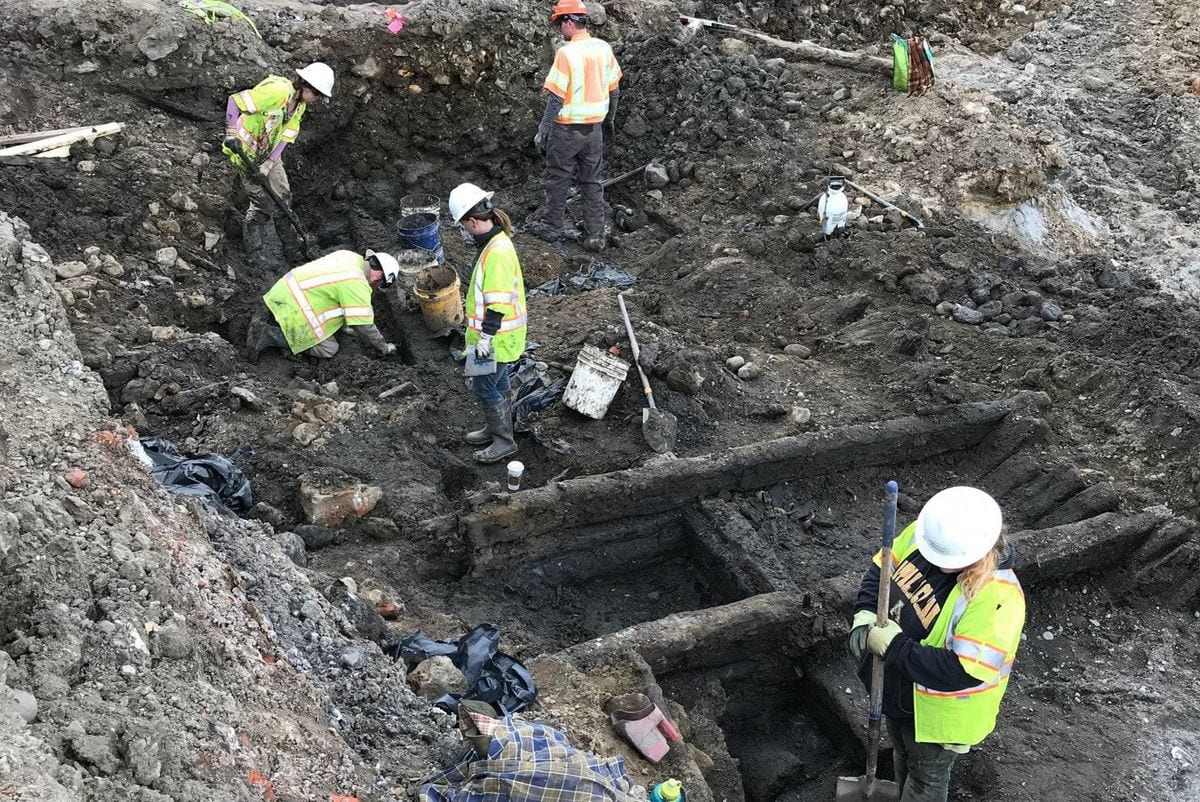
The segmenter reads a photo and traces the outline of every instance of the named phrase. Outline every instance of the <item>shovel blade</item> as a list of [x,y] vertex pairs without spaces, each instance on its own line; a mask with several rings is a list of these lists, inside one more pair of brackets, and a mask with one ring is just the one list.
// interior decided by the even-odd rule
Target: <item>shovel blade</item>
[[644,440],[651,449],[657,453],[661,454],[673,451],[676,443],[677,429],[677,421],[674,415],[661,410],[644,407],[642,418]]
[[876,780],[874,789],[869,788],[868,779],[864,776],[857,777],[839,777],[835,797],[836,802],[899,802],[899,788],[893,781]]

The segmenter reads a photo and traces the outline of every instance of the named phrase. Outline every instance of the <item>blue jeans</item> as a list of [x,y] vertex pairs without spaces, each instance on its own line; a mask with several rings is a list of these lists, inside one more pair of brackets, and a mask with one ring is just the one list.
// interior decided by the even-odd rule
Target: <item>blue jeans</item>
[[897,784],[901,792],[901,802],[946,802],[952,766],[959,754],[944,748],[938,743],[924,743],[915,741],[914,719],[896,719],[886,717],[887,728],[894,745],[893,759]]
[[499,405],[504,399],[505,395],[511,390],[510,373],[515,363],[497,362],[496,373],[471,378],[471,390],[482,401],[485,406],[491,407]]

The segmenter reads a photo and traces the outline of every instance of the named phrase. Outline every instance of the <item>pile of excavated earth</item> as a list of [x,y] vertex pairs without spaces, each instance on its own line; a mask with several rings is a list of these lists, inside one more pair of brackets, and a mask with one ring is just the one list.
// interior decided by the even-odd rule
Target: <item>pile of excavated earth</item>
[[[119,122],[124,128],[49,158],[0,156],[0,583],[0,797],[17,800],[401,799],[464,751],[456,720],[430,700],[463,682],[442,660],[409,671],[383,648],[416,631],[451,640],[487,621],[538,682],[539,700],[522,715],[560,727],[579,748],[622,758],[639,784],[679,776],[694,802],[829,800],[837,774],[861,773],[865,698],[844,645],[853,589],[876,544],[883,482],[899,480],[904,524],[941,487],[976,483],[1001,500],[1030,604],[1026,632],[996,733],[956,764],[952,799],[1198,799],[1200,659],[1200,425],[1200,227],[1200,19],[1181,3],[818,3],[648,0],[595,6],[596,33],[612,43],[626,75],[605,174],[635,173],[607,191],[613,241],[600,255],[519,233],[541,204],[541,163],[532,143],[553,48],[544,4],[511,0],[419,0],[394,6],[255,0],[239,5],[252,21],[194,16],[174,2],[10,0],[0,21],[0,142],[15,134]],[[443,338],[427,329],[402,288],[376,301],[381,329],[400,351],[383,359],[349,344],[330,362],[244,355],[247,323],[288,263],[273,237],[264,263],[245,258],[238,181],[219,149],[227,95],[319,58],[338,73],[336,97],[311,109],[286,157],[297,212],[324,250],[398,249],[402,199],[476,181],[513,215],[527,288],[612,267],[636,278],[627,300],[657,401],[680,421],[675,453],[654,455],[641,436],[642,391],[633,372],[599,421],[556,403],[530,415],[519,438],[523,489],[506,493],[504,466],[477,466],[460,438],[479,413]],[[529,295],[532,371],[548,384],[568,377],[584,344],[631,354],[613,288]],[[242,515],[158,488],[139,456],[139,436],[231,457],[250,480],[255,504]],[[678,722],[684,739],[655,767],[611,731],[604,703],[626,692],[646,693]],[[913,99],[891,89],[888,33],[928,35],[938,79],[929,95]],[[855,189],[847,234],[824,241],[809,202],[838,174],[918,217],[921,228]],[[465,279],[474,253],[446,236],[447,263]],[[719,20],[757,33],[680,25],[680,14]],[[405,15],[403,30],[390,31],[387,7]]]

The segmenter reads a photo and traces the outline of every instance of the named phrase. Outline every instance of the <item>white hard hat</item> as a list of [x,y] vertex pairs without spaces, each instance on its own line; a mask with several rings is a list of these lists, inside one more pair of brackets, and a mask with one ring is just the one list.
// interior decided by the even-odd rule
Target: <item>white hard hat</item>
[[485,201],[489,201],[494,196],[494,192],[486,192],[476,185],[471,183],[463,183],[453,189],[450,194],[448,201],[448,206],[452,219],[457,223],[479,204]]
[[396,279],[400,271],[400,267],[398,262],[395,257],[385,252],[378,252],[368,249],[364,254],[368,262],[372,259],[376,260],[384,277],[382,285],[386,287],[391,285]]
[[328,98],[331,98],[335,79],[333,69],[323,62],[315,62],[297,70],[297,74],[310,86]]
[[965,568],[980,560],[993,548],[1000,536],[1003,522],[1001,510],[996,501],[984,491],[969,486],[956,486],[938,492],[924,506],[918,516],[915,529],[915,542],[920,553],[932,564],[945,570],[953,571]]

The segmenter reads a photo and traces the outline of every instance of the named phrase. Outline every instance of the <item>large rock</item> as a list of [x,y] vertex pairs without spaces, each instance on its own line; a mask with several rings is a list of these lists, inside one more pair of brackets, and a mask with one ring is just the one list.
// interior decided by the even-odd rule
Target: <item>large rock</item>
[[138,50],[150,61],[156,61],[166,57],[178,49],[187,32],[181,21],[165,16],[157,16],[155,21],[137,43]]
[[407,681],[416,693],[426,699],[435,699],[447,693],[461,693],[467,690],[465,678],[448,657],[436,656],[427,659],[416,666],[407,676]]
[[371,511],[382,497],[382,490],[375,486],[365,484],[335,469],[320,468],[300,476],[299,484],[300,505],[306,518],[310,523],[330,527],[337,527],[349,520],[365,517]]

